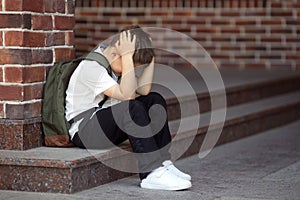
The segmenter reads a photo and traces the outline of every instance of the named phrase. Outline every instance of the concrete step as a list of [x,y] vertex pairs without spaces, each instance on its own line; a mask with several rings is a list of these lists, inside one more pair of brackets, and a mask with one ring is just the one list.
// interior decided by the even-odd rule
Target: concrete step
[[[170,127],[174,137],[171,151],[174,160],[194,154],[199,152],[201,144],[206,144],[205,140],[214,145],[218,145],[250,135],[255,134],[267,129],[282,125],[299,118],[300,110],[300,73],[286,70],[273,71],[252,69],[240,70],[227,68],[220,70],[221,77],[224,82],[228,108],[226,112],[223,108],[211,111],[211,95],[216,95],[215,91],[209,93],[210,88],[201,75],[210,74],[210,69],[203,68],[201,74],[193,69],[179,68],[171,68],[184,76],[184,80],[174,78],[169,68],[160,67],[155,69],[154,84],[153,90],[161,93],[167,99]],[[131,175],[136,170],[136,162],[134,157],[130,152],[129,144],[125,142],[119,148],[91,151],[74,148],[50,148],[44,147],[23,151],[0,151],[0,189],[25,191],[63,193],[73,193],[97,186]],[[209,149],[209,146],[202,145],[201,151]],[[191,88],[186,89],[186,79]],[[224,122],[224,126],[220,137],[221,128]],[[224,116],[226,116],[225,120],[217,116]],[[179,109],[185,110],[183,114]],[[214,80],[214,75],[209,79]],[[200,108],[200,116],[197,108]]]
[[[23,151],[0,151],[0,189],[5,190],[13,190],[43,192],[64,193],[73,193],[97,186],[131,175],[131,171],[122,172],[120,169],[130,169],[134,171],[136,168],[136,162],[134,156],[130,153],[130,149],[128,143],[124,143],[120,148],[116,148],[105,150],[84,150],[76,148],[48,148],[44,147]],[[212,114],[225,110],[217,110],[201,114],[200,118],[196,115],[184,117],[185,118],[170,121],[170,125],[174,138],[171,150],[173,159],[176,159],[199,153],[200,150],[209,150],[209,144],[205,149],[201,148],[207,139],[210,143],[218,145],[261,132],[268,129],[283,125],[294,120],[299,119],[300,115],[300,91],[293,91],[291,92],[278,95],[258,100],[232,106],[227,109],[225,121],[221,119],[216,119],[210,124]],[[224,125],[221,136],[219,136],[221,128],[217,125],[222,125],[224,121]],[[112,168],[118,165],[118,170]],[[198,126],[193,126],[196,121]]]
[[[155,73],[156,81],[158,84],[153,86],[153,90],[163,94],[167,100],[168,106],[168,112],[169,120],[175,120],[180,118],[198,114],[199,112],[203,113],[211,111],[211,104],[212,96],[218,98],[214,92],[215,91],[210,91],[208,83],[201,76],[209,74],[209,79],[215,79],[215,71],[207,68],[201,68],[199,71],[203,73],[201,74],[197,71],[192,69],[188,70],[179,68],[172,68],[184,76],[183,80],[172,79],[168,74],[170,70],[167,68],[161,67],[156,69]],[[286,70],[278,70],[270,71],[250,69],[240,71],[235,69],[225,68],[227,69],[220,69],[226,95],[227,106],[233,106],[285,93],[300,90],[300,73]],[[190,87],[183,86],[190,83]],[[188,79],[188,83],[184,82]]]

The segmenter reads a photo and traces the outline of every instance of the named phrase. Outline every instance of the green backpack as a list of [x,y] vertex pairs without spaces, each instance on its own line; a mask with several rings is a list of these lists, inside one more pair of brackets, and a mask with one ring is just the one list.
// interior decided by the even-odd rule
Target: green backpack
[[44,95],[42,109],[42,126],[45,139],[45,145],[53,147],[69,147],[74,146],[70,139],[68,131],[70,127],[70,123],[66,120],[65,115],[65,104],[66,92],[71,76],[81,61],[86,60],[96,61],[99,64],[105,67],[111,76],[111,68],[107,60],[104,56],[100,54],[95,52],[91,52],[85,56],[72,60],[67,61],[63,61],[55,63],[48,73],[46,83],[44,89]]

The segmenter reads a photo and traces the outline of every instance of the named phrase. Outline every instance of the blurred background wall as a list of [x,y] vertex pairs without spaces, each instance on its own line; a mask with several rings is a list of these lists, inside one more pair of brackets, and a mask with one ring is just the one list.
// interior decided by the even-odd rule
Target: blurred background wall
[[92,49],[102,40],[115,33],[121,28],[127,25],[136,24],[143,26],[169,28],[188,35],[201,44],[209,53],[219,67],[227,67],[246,68],[251,67],[272,69],[281,68],[299,69],[300,57],[297,53],[300,48],[299,26],[300,8],[300,1],[296,0],[182,0],[76,0],[76,9],[75,16],[76,20],[75,31],[75,47],[77,55],[81,55]]

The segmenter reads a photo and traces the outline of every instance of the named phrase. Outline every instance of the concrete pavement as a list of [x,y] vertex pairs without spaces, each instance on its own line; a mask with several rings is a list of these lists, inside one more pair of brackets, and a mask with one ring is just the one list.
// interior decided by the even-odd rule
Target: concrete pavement
[[178,161],[175,164],[182,170],[191,174],[193,186],[191,189],[184,191],[171,192],[167,191],[158,191],[142,189],[138,187],[139,181],[138,177],[134,176],[95,188],[70,195],[64,194],[37,193],[8,191],[0,191],[0,199],[13,200],[25,200],[46,199],[69,200],[110,199],[127,200],[131,199],[142,200],[154,199],[191,200],[283,200],[300,200],[300,120],[296,122],[253,136],[217,147],[206,157],[200,160],[197,155]]

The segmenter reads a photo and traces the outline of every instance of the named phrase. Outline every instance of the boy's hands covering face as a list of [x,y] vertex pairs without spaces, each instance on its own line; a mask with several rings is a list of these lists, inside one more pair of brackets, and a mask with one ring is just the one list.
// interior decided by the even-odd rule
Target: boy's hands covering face
[[135,50],[136,37],[134,34],[132,40],[131,39],[131,35],[130,31],[124,31],[120,33],[120,36],[119,41],[120,42],[116,43],[116,48],[120,55],[123,56],[129,54],[129,55],[133,55]]

